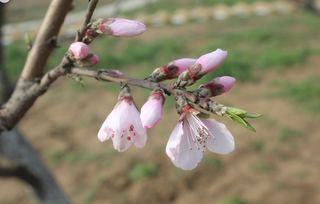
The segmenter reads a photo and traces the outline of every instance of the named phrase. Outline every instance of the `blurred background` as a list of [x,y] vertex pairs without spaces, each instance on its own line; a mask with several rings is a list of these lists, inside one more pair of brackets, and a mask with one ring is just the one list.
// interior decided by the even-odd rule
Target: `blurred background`
[[[312,8],[307,5],[308,1],[204,0],[162,0],[124,1],[100,0],[96,17],[117,16],[140,20],[146,23],[148,31],[139,37],[131,38],[101,38],[93,42],[91,48],[100,58],[99,68],[113,68],[121,70],[129,76],[141,78],[145,77],[157,67],[181,57],[197,57],[204,53],[220,48],[227,50],[229,55],[225,62],[218,70],[201,80],[203,82],[216,76],[229,75],[237,78],[237,85],[227,94],[216,98],[219,102],[241,108],[253,113],[262,113],[263,117],[251,122],[258,132],[253,133],[224,118],[218,117],[216,119],[226,124],[235,137],[236,149],[232,154],[224,156],[206,152],[203,160],[194,171],[183,171],[174,167],[165,153],[165,145],[178,117],[174,108],[174,101],[168,97],[165,106],[165,115],[160,123],[148,132],[148,143],[143,149],[131,148],[123,153],[116,152],[112,147],[112,142],[100,143],[95,136],[102,122],[115,105],[119,87],[113,84],[99,82],[89,79],[84,79],[84,86],[69,78],[59,79],[47,93],[40,98],[18,126],[38,152],[72,202],[82,204],[121,203],[156,204],[160,203],[185,204],[201,203],[206,204],[247,204],[274,203],[311,204],[320,203],[320,159],[319,155],[320,133],[320,16],[314,11],[320,8],[320,3],[315,0]],[[11,79],[17,79],[25,61],[28,47],[23,40],[26,32],[33,40],[50,0],[11,0],[7,5],[5,33],[5,63]],[[76,0],[72,14],[61,32],[62,36],[59,40],[60,47],[56,49],[47,66],[48,70],[57,65],[65,52],[82,20],[81,16],[86,7],[87,1]],[[0,178],[0,204],[34,203],[26,188],[19,180]],[[149,96],[149,91],[134,88],[132,93],[139,108]]]

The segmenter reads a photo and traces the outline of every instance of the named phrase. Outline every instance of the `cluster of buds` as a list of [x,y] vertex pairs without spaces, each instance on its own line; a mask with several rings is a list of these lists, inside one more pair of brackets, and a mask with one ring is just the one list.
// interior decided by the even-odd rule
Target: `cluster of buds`
[[96,54],[90,53],[90,49],[88,45],[82,42],[75,42],[70,45],[69,50],[68,57],[73,61],[75,66],[82,67],[88,67],[96,65],[99,61],[99,57]]
[[[199,86],[199,88],[193,91],[187,90],[187,87],[194,84],[198,80],[208,73],[216,69],[224,61],[227,56],[227,52],[219,49],[196,58],[185,58],[177,59],[155,69],[150,75],[145,78],[145,83],[157,83],[158,87],[152,91],[148,99],[142,107],[140,113],[134,102],[128,84],[122,84],[120,93],[118,97],[118,101],[112,111],[106,118],[101,127],[98,133],[98,139],[103,142],[111,138],[114,148],[120,152],[126,151],[132,145],[141,148],[147,143],[147,130],[155,126],[161,119],[163,115],[163,109],[166,95],[171,95],[175,98],[177,111],[180,116],[178,122],[170,136],[166,148],[166,153],[175,166],[187,170],[194,169],[202,159],[203,153],[206,149],[219,154],[227,154],[233,151],[235,147],[234,139],[232,135],[224,125],[209,117],[213,115],[225,116],[238,123],[254,131],[252,126],[247,122],[246,118],[252,118],[259,117],[259,115],[251,115],[243,110],[226,106],[218,103],[213,98],[227,92],[232,88],[236,81],[234,77],[228,76],[217,77],[206,83]],[[81,67],[91,65],[95,65],[98,61],[98,57],[90,52],[88,45],[95,37],[104,34],[117,37],[124,37],[135,36],[143,33],[146,29],[145,25],[139,22],[131,20],[118,18],[108,18],[95,20],[89,24],[82,38],[82,42],[76,42],[70,45],[68,56],[70,60],[75,64]],[[111,70],[105,71],[111,77],[118,77],[123,74]],[[160,84],[162,81],[176,79],[176,81],[165,84]]]

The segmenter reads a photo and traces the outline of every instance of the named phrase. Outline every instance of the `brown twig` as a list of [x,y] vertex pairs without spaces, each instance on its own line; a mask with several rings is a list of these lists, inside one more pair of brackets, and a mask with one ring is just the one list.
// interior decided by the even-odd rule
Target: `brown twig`
[[148,89],[152,90],[160,88],[165,90],[168,91],[168,87],[165,86],[159,83],[153,82],[146,80],[136,79],[123,76],[117,76],[113,74],[112,70],[104,69],[96,71],[96,70],[80,68],[71,68],[70,73],[82,76],[94,78],[98,80],[109,82],[111,82],[127,84]]
[[90,0],[89,2],[87,11],[85,19],[81,28],[78,32],[76,36],[76,37],[75,41],[77,42],[78,41],[82,41],[84,33],[86,32],[87,26],[90,22],[91,20],[96,7],[99,1],[100,0]]

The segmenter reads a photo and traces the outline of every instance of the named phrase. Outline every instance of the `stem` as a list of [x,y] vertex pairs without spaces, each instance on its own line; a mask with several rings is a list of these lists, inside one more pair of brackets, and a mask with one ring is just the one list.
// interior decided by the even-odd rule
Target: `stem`
[[97,70],[99,71],[80,68],[72,68],[69,73],[75,74],[80,76],[84,76],[94,78],[98,80],[109,82],[111,82],[127,84],[148,89],[152,90],[155,89],[160,88],[165,90],[168,91],[167,87],[159,83],[153,82],[146,80],[137,79],[121,76],[116,76],[109,70]]
[[76,36],[76,37],[75,41],[77,42],[78,41],[82,41],[83,40],[83,36],[86,31],[87,27],[87,26],[90,22],[91,20],[96,7],[99,1],[100,0],[89,0],[88,8],[87,11],[85,19],[81,28],[78,32]]

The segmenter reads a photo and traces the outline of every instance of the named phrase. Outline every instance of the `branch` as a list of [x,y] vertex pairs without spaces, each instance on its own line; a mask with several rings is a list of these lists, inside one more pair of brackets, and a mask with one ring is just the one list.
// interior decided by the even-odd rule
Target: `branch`
[[78,31],[75,41],[82,41],[84,33],[86,32],[87,26],[90,22],[91,20],[96,7],[99,1],[100,0],[89,0],[88,8],[87,11],[86,16],[81,29]]
[[160,88],[166,90],[164,91],[171,92],[173,90],[169,91],[167,87],[159,83],[153,82],[146,80],[136,79],[123,76],[120,76],[116,74],[114,74],[114,71],[109,69],[96,70],[81,68],[71,68],[70,73],[78,75],[97,79],[98,80],[109,82],[122,83],[131,85],[143,88],[149,89],[151,90]]
[[13,131],[0,133],[0,154],[6,158],[11,162],[14,167],[3,169],[5,168],[0,169],[0,176],[11,177],[16,177],[20,179],[30,185],[39,202],[39,203],[52,204],[65,204],[69,203],[63,192],[62,192],[52,176],[48,170],[44,165],[39,157],[37,153],[27,141],[23,137],[18,131],[14,130]]
[[26,80],[31,80],[37,77],[39,77],[43,74],[43,70],[46,64],[47,60],[50,55],[52,51],[56,46],[56,37],[64,21],[65,17],[70,9],[72,4],[73,0],[52,0],[47,12],[42,23],[36,39],[34,45],[30,51],[22,72],[21,79]]
[[3,51],[2,40],[3,31],[2,27],[3,27],[5,21],[4,17],[5,12],[5,8],[3,7],[6,5],[1,3],[0,6],[0,84],[1,100],[0,98],[1,103],[8,100],[13,90],[13,83],[12,85],[8,77],[5,67],[5,63]]

